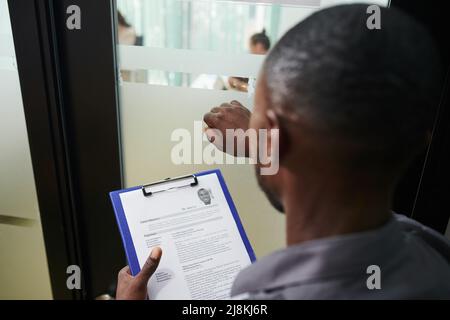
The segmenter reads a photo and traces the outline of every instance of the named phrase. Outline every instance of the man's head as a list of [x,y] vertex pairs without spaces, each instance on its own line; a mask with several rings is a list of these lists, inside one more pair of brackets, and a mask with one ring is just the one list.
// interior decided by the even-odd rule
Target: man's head
[[205,205],[207,205],[211,204],[211,197],[209,191],[203,188],[202,188],[198,190],[198,196],[202,202],[204,202]]
[[326,9],[314,14],[288,31],[272,50],[266,60],[256,90],[255,107],[250,126],[255,129],[275,128],[280,130],[280,171],[274,176],[258,176],[261,186],[275,205],[281,209],[282,187],[287,176],[292,176],[306,170],[320,172],[333,169],[340,177],[362,176],[376,179],[387,188],[392,186],[399,175],[418,151],[425,146],[427,134],[431,127],[433,113],[439,90],[439,58],[429,34],[413,19],[394,9],[381,8],[381,30],[369,30],[366,25],[369,16],[366,12],[367,5],[346,5]]

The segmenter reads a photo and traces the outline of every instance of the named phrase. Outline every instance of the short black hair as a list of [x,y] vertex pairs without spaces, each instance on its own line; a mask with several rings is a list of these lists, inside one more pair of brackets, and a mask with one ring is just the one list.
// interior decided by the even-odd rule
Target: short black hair
[[381,29],[368,30],[367,20],[370,15],[366,12],[369,5],[355,4],[332,7],[315,13],[289,30],[276,45],[266,59],[263,70],[268,97],[273,107],[281,107],[282,111],[291,112],[306,118],[311,125],[327,135],[342,139],[358,146],[356,150],[361,159],[388,164],[404,164],[425,145],[427,133],[432,127],[434,113],[433,109],[437,104],[440,91],[440,58],[433,41],[426,29],[406,14],[394,8],[381,8]]
[[260,33],[256,33],[251,36],[250,41],[252,45],[254,45],[261,44],[265,50],[269,50],[271,46],[271,43],[269,38],[266,34],[266,30],[264,28]]

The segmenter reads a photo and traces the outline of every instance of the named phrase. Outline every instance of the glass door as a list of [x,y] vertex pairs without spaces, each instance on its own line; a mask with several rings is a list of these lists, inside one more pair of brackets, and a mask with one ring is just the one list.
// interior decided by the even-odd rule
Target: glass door
[[[0,0],[0,70],[2,113],[0,120],[0,173],[0,270],[9,269],[9,278],[0,278],[0,297],[75,299],[93,299],[105,293],[113,294],[118,270],[126,264],[123,248],[108,195],[110,191],[176,176],[217,168],[222,170],[248,235],[258,258],[285,245],[284,218],[275,212],[259,190],[252,166],[218,152],[214,158],[203,136],[203,115],[213,107],[236,99],[252,110],[254,85],[266,52],[289,28],[315,11],[327,6],[354,1],[312,0],[253,1],[209,0],[48,0],[42,1],[8,0],[9,18],[5,0]],[[449,219],[448,184],[450,158],[446,154],[450,134],[447,80],[444,88],[430,147],[400,183],[396,197],[396,209],[444,233]],[[418,0],[367,1],[367,2],[400,7],[421,20],[432,31],[441,47],[447,68],[449,54],[445,18],[437,19],[436,14],[444,15],[444,11]],[[26,272],[17,266],[31,260],[39,278],[33,285],[33,294],[15,281]],[[67,288],[68,265],[81,267],[81,288]],[[81,14],[80,28],[69,28],[67,22],[76,6]],[[181,143],[189,144],[187,153],[180,152]],[[18,243],[13,251],[9,243]]]
[[[276,213],[259,189],[252,166],[221,154],[213,159],[208,158],[208,143],[202,133],[202,117],[210,109],[223,103],[237,100],[251,110],[253,106],[253,87],[266,52],[290,28],[320,8],[350,1],[261,1],[139,0],[135,1],[118,0],[118,54],[120,73],[120,114],[125,186],[129,187],[170,177],[189,174],[215,168],[220,168],[226,180],[251,242],[259,258],[283,246],[285,242],[284,217]],[[190,147],[189,155],[177,155],[182,133],[186,133]],[[260,39],[256,49],[253,43],[253,39]],[[377,1],[385,7],[389,1]]]

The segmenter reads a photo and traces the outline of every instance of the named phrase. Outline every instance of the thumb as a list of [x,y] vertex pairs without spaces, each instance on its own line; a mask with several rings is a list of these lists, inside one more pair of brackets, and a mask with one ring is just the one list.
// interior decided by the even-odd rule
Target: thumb
[[162,255],[162,251],[161,248],[157,247],[151,251],[150,255],[139,273],[136,277],[138,280],[147,284],[147,283],[149,279],[153,274],[156,270],[159,264]]

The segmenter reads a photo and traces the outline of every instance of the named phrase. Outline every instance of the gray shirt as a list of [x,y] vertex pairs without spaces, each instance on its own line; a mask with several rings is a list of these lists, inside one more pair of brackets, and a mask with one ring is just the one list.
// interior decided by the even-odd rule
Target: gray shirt
[[[450,241],[436,232],[415,221],[400,215],[393,215],[389,222],[379,229],[371,231],[315,240],[281,250],[263,258],[240,272],[232,287],[232,296],[238,298],[261,299],[402,299],[439,298],[450,299]],[[375,274],[373,270],[366,270],[371,264],[379,267],[380,289],[368,289],[368,278]],[[373,277],[369,282],[373,284]]]

